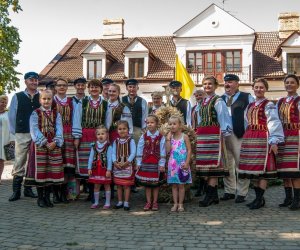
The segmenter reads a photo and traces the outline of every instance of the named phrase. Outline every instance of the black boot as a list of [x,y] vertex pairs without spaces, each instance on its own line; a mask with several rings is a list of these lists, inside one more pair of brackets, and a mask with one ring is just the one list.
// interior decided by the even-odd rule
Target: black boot
[[300,208],[300,189],[298,188],[294,188],[294,197],[292,202],[290,206],[289,207],[290,210],[296,210]]
[[255,200],[251,206],[249,207],[251,210],[256,209],[258,209],[264,206],[265,204],[265,200],[263,196],[265,191],[265,190],[258,187],[257,188],[257,195]]
[[50,199],[50,194],[52,186],[46,186],[45,189],[45,195],[44,200],[47,207],[52,207],[54,206]]
[[18,176],[14,176],[13,179],[12,188],[13,186],[13,193],[9,199],[9,201],[15,201],[20,199],[21,195],[21,187],[23,179],[23,177]]
[[24,196],[26,197],[37,198],[38,196],[32,191],[32,187],[30,186],[24,186]]
[[[258,195],[258,188],[255,186],[254,185],[255,197],[259,196]],[[246,205],[246,206],[251,207],[255,201],[257,199],[255,198],[253,201],[247,204]]]
[[46,205],[44,197],[44,187],[37,187],[38,196],[37,203],[38,206],[44,208],[42,207],[46,207]]
[[86,184],[88,185],[88,189],[89,193],[88,198],[87,196],[86,201],[92,201],[90,202],[94,203],[94,184],[90,183]]
[[219,202],[217,191],[217,188],[215,187],[213,187],[209,185],[208,184],[206,194],[204,200],[200,201],[199,204],[200,207],[205,207],[209,206],[214,203],[216,204],[220,203]]
[[279,204],[279,207],[287,207],[292,204],[293,198],[293,188],[291,187],[285,187],[285,194],[286,196],[283,203]]
[[60,185],[53,185],[53,203],[56,204],[60,203],[61,201],[59,195],[59,193]]
[[67,198],[67,184],[61,184],[60,188],[61,196],[60,198],[61,202],[65,203],[69,203],[68,199]]

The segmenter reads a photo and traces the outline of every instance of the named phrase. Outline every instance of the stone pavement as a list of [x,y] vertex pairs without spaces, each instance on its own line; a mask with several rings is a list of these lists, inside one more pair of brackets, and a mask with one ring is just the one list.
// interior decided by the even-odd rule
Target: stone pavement
[[[111,210],[105,211],[101,209],[93,210],[89,209],[90,203],[80,199],[67,205],[61,203],[53,208],[39,208],[36,204],[36,200],[22,197],[21,200],[12,203],[8,201],[11,191],[11,181],[8,173],[10,166],[6,166],[6,172],[7,176],[0,186],[0,249],[121,249],[160,249],[164,250],[203,249],[284,249],[288,250],[300,249],[300,211],[290,211],[286,209],[279,209],[278,204],[283,198],[283,191],[281,187],[272,187],[266,191],[266,207],[252,212],[242,204],[235,205],[233,201],[224,202],[205,208],[198,208],[198,199],[194,199],[191,203],[185,204],[186,212],[182,213],[173,213],[169,212],[171,204],[161,204],[159,212],[142,212],[144,203],[142,189],[138,194],[134,194],[132,198],[132,208],[130,212]],[[248,200],[253,199],[253,191],[251,190]]]

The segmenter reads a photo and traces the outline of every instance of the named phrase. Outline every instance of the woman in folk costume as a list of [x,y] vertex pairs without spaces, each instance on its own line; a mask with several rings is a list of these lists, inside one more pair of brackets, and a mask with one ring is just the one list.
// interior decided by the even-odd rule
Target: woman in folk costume
[[108,102],[108,106],[106,116],[106,126],[109,130],[109,140],[111,145],[118,136],[117,126],[117,122],[120,120],[124,120],[128,122],[129,126],[129,134],[133,134],[133,129],[132,116],[130,111],[128,107],[120,101],[119,94],[120,96],[120,86],[114,83],[111,83],[108,90],[109,99]]
[[218,86],[218,82],[216,78],[212,76],[206,76],[202,82],[204,90],[207,96],[200,102],[200,108],[197,116],[199,124],[197,128],[196,170],[199,177],[207,177],[208,183],[205,199],[199,202],[199,206],[204,207],[208,206],[214,203],[217,204],[219,201],[217,186],[218,182],[218,177],[223,177],[229,174],[226,162],[226,152],[224,140],[224,136],[229,136],[232,131],[232,123],[225,102],[220,97],[215,94],[215,91]]
[[30,155],[28,169],[28,174],[33,177],[37,186],[38,196],[37,204],[41,207],[53,207],[53,204],[50,200],[50,192],[53,184],[61,184],[64,180],[64,175],[62,155],[61,148],[63,144],[63,128],[61,115],[56,110],[51,108],[52,104],[52,92],[49,90],[45,90],[40,93],[40,99],[41,107],[32,112],[30,119],[30,131],[32,139],[32,146],[30,150]]
[[67,97],[68,81],[59,77],[54,83],[56,95],[54,96],[53,101],[52,108],[58,112],[59,112],[62,118],[63,128],[64,145],[63,145],[62,149],[63,163],[64,167],[65,179],[64,184],[60,185],[61,186],[55,185],[53,187],[53,202],[56,203],[62,202],[66,203],[68,202],[67,195],[67,187],[68,179],[73,177],[75,174],[76,155],[75,153],[74,140],[72,134],[73,110],[73,102],[71,97]]
[[152,99],[152,103],[153,103],[152,107],[149,107],[148,115],[149,114],[155,114],[160,107],[164,107],[163,100],[163,93],[158,91],[154,91],[151,95]]
[[[165,172],[166,155],[165,142],[165,138],[158,130],[159,120],[156,115],[150,114],[146,120],[147,128],[147,132],[141,136],[137,146],[137,154],[136,158],[138,171],[135,176],[137,181],[140,185],[145,186],[145,190],[147,202],[144,207],[144,210],[147,211],[151,209],[154,211],[158,211],[158,205],[157,201],[158,199],[159,187],[165,180],[163,173]],[[151,197],[153,192],[153,201]]]
[[255,187],[256,198],[252,202],[246,205],[251,209],[259,209],[265,205],[265,201],[263,196],[267,186],[267,179],[276,178],[277,176],[275,156],[278,152],[278,144],[284,142],[284,138],[282,126],[278,116],[277,110],[274,104],[265,98],[265,93],[268,89],[268,82],[262,78],[254,80],[253,88],[256,98],[255,102],[249,104],[246,110],[245,121],[246,130],[242,140],[239,167],[238,171],[239,175],[239,178],[247,178],[256,180],[254,185]]
[[[125,212],[130,210],[129,202],[131,189],[129,188],[135,184],[134,172],[134,168],[133,164],[136,153],[136,146],[134,140],[130,137],[129,132],[129,126],[127,121],[120,120],[117,123],[118,138],[114,141],[113,146],[112,159],[114,167],[113,168],[113,182],[117,185],[118,203],[113,207],[116,209],[124,208]],[[124,192],[124,204],[123,201],[123,190]]]
[[299,86],[299,78],[295,75],[286,75],[284,81],[284,85],[287,92],[287,97],[280,99],[277,104],[280,119],[283,125],[285,140],[285,144],[280,144],[278,150],[277,165],[278,177],[284,179],[284,184],[286,197],[283,203],[278,206],[283,207],[288,207],[292,210],[300,209],[300,167],[299,163],[300,153],[299,133],[300,125],[299,121],[300,117],[300,98],[297,93]]
[[[91,96],[83,98],[82,102],[77,105],[74,111],[74,117],[72,130],[72,134],[74,138],[74,144],[77,151],[77,177],[87,179],[88,177],[88,163],[90,148],[90,144],[96,141],[96,137],[95,132],[96,128],[101,125],[105,125],[106,112],[107,108],[107,102],[101,98],[102,85],[100,81],[96,79],[88,81],[88,90]],[[87,200],[92,199],[93,195],[93,186],[94,185],[90,184],[89,191],[90,191],[89,196]]]

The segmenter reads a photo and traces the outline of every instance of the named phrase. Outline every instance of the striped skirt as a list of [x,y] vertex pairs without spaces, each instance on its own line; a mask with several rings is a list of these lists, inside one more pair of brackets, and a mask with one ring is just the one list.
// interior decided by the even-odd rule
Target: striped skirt
[[197,130],[196,160],[196,167],[197,175],[207,177],[219,177],[228,176],[229,174],[226,162],[227,155],[226,154],[226,149],[224,139],[221,134],[220,127],[216,126],[209,126],[205,127],[198,127]]
[[106,177],[107,168],[105,167],[103,167],[101,160],[97,160],[95,163],[95,167],[94,165],[92,169],[92,174],[89,178],[88,182],[90,183],[99,184],[110,184],[112,183],[112,179]]
[[93,128],[83,128],[82,131],[82,138],[80,139],[80,143],[79,147],[77,151],[77,166],[76,177],[79,178],[88,178],[88,161],[90,153],[91,147],[91,143],[95,142],[96,140],[95,129]]
[[135,184],[135,180],[134,176],[135,176],[133,169],[133,168],[130,164],[128,167],[121,169],[114,168],[113,173],[113,181],[115,185],[126,186],[131,186]]
[[278,177],[281,178],[300,178],[299,157],[300,157],[299,152],[299,147],[300,143],[299,142],[300,138],[299,134],[299,130],[284,130],[285,142],[285,144],[279,145],[278,150],[277,161],[277,165]]
[[73,174],[75,173],[76,157],[76,153],[74,145],[74,140],[72,134],[72,130],[71,126],[64,126],[63,129],[64,144],[62,148],[62,154],[63,160],[64,170],[66,174]]
[[277,176],[275,157],[273,152],[269,153],[268,135],[267,131],[250,130],[246,130],[242,140],[239,166],[238,170],[239,178],[243,178],[254,179],[263,178],[267,179],[276,178]]
[[141,186],[150,187],[157,187],[165,183],[166,181],[166,177],[165,173],[160,173],[159,169],[158,162],[157,160],[150,156],[148,161],[146,162],[142,162],[142,164],[138,171],[137,171],[135,176],[136,178],[137,183],[141,185]]

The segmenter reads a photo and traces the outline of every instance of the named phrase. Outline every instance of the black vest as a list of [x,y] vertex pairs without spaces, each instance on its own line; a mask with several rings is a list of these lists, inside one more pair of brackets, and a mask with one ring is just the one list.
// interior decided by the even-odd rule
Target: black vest
[[129,97],[127,96],[123,96],[122,98],[122,102],[129,108],[132,115],[133,125],[133,126],[141,128],[142,126],[142,101],[143,99],[141,97],[137,96],[137,99],[133,105],[128,101]]
[[[245,132],[244,123],[244,112],[247,107],[249,103],[249,93],[241,92],[240,92],[239,96],[235,102],[231,105],[231,113],[232,117],[233,131],[235,135],[239,138],[242,138]],[[223,94],[222,98],[226,103],[226,96],[224,95]]]
[[39,93],[34,95],[35,96],[31,99],[23,92],[17,92],[16,95],[18,102],[16,117],[16,122],[15,133],[28,133],[30,132],[29,123],[30,117],[32,112],[36,109],[40,107],[39,98]]
[[185,126],[187,123],[187,110],[188,100],[187,100],[183,98],[181,98],[179,102],[175,103],[177,104],[175,106],[171,101],[170,103],[172,107],[175,107],[183,114]]

